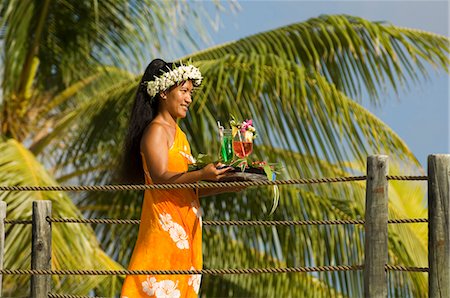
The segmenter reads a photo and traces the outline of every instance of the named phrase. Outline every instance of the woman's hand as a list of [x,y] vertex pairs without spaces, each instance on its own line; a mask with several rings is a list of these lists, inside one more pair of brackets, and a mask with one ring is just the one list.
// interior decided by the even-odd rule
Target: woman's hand
[[232,170],[232,167],[227,167],[219,169],[212,163],[210,163],[200,170],[201,172],[202,179],[201,180],[215,181],[219,181],[221,178],[226,177],[228,171]]

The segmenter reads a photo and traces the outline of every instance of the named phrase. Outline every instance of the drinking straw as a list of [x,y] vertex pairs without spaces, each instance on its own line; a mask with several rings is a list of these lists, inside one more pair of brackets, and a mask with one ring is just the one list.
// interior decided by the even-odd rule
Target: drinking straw
[[220,121],[217,121],[217,123],[219,131],[219,137],[222,138],[223,136],[223,132],[224,128],[220,123]]

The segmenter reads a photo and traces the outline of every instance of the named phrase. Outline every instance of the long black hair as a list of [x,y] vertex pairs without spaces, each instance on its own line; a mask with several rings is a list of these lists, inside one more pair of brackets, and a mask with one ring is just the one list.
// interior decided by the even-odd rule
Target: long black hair
[[124,144],[124,147],[119,176],[120,182],[125,183],[144,183],[144,177],[143,166],[140,151],[140,145],[142,136],[145,129],[156,116],[158,112],[158,107],[160,100],[159,93],[152,97],[147,93],[145,82],[151,81],[158,77],[164,72],[170,71],[175,63],[168,63],[161,59],[154,59],[147,67],[140,81],[131,112],[128,129]]

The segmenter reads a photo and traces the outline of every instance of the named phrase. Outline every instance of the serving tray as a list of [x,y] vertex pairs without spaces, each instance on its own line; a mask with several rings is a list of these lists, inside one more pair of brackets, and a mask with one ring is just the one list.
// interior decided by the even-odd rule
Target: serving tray
[[247,167],[243,172],[241,168],[233,167],[233,169],[228,171],[226,176],[221,178],[219,181],[222,182],[246,181],[251,181],[268,180],[266,175],[263,169],[258,168],[248,167]]

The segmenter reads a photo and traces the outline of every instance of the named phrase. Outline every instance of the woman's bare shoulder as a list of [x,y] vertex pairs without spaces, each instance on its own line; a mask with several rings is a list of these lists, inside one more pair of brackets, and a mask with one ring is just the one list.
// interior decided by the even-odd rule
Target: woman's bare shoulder
[[161,141],[167,142],[167,138],[166,129],[163,124],[158,122],[159,121],[152,121],[146,128],[142,136],[141,143],[141,149],[144,144],[154,143],[152,144],[159,143],[159,144],[164,143]]

